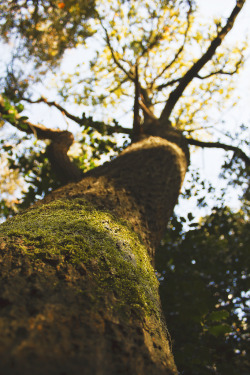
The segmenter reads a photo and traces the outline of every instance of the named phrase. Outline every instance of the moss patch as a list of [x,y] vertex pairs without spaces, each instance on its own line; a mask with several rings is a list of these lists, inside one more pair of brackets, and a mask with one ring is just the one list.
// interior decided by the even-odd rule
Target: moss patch
[[126,223],[120,221],[108,212],[97,210],[88,202],[82,199],[58,200],[45,205],[36,207],[12,218],[0,226],[0,235],[15,247],[30,258],[57,265],[64,264],[70,264],[76,267],[82,267],[93,280],[94,289],[93,296],[93,306],[100,304],[104,297],[111,296],[117,301],[112,306],[117,309],[121,309],[125,312],[131,309],[140,316],[153,313],[157,314],[159,305],[158,298],[158,283],[148,257],[146,248],[142,244],[137,236]]

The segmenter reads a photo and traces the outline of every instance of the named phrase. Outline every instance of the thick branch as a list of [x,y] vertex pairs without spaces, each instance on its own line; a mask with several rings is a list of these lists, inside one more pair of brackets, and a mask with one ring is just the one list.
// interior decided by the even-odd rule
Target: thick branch
[[151,102],[147,94],[147,91],[141,87],[139,79],[138,66],[136,63],[135,68],[135,89],[134,108],[134,112],[133,133],[134,139],[137,140],[139,139],[143,132],[140,115],[140,108],[142,109],[144,116],[144,122],[145,120],[146,119],[157,120],[157,119],[153,113],[147,105]]
[[[15,114],[14,116],[10,116],[10,111],[6,109],[4,105],[2,100],[0,100],[0,117],[7,120],[9,123],[21,131],[25,132],[28,134],[34,134],[37,138],[42,140],[49,139],[51,142],[47,149],[49,159],[54,170],[60,180],[64,184],[74,181],[79,181],[83,176],[82,171],[73,163],[71,161],[67,153],[70,147],[74,143],[74,138],[72,133],[68,131],[64,131],[57,129],[49,129],[42,125],[34,124],[22,118],[19,114]],[[2,99],[1,95],[0,99]]]
[[198,146],[204,148],[218,148],[223,149],[226,151],[232,151],[245,162],[246,166],[249,166],[250,164],[250,158],[239,148],[235,146],[225,144],[218,142],[205,142],[197,140],[190,138],[186,138],[188,144]]
[[154,121],[158,119],[157,118],[150,110],[145,104],[142,100],[139,100],[139,104],[142,110],[143,110],[144,116],[145,117],[149,119],[154,120]]
[[172,91],[166,104],[162,112],[161,116],[161,120],[168,120],[172,111],[179,99],[182,95],[185,89],[188,85],[198,74],[200,70],[204,67],[207,62],[211,60],[217,49],[219,47],[226,36],[233,27],[235,21],[237,16],[240,12],[246,0],[238,0],[236,5],[231,14],[226,24],[211,43],[209,47],[203,56],[197,61],[193,65],[182,78],[179,83],[177,87]]
[[140,85],[140,98],[139,102],[140,106],[143,111],[144,115],[144,120],[147,119],[156,119],[156,117],[154,114],[153,110],[152,101],[148,94],[148,90],[144,88]]
[[142,133],[142,129],[140,115],[140,106],[139,102],[140,94],[140,87],[138,71],[138,66],[136,63],[135,70],[135,90],[134,107],[134,111],[133,130],[133,137],[137,140],[139,139]]

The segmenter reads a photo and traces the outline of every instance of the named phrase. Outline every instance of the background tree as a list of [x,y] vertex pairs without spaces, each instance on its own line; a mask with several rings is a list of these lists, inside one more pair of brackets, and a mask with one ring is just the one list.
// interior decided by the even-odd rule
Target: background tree
[[[27,142],[29,152],[23,155],[24,147],[14,149],[19,139],[2,143],[11,170],[17,170],[29,184],[29,190],[21,196],[22,205],[27,205],[57,187],[62,186],[29,211],[2,225],[2,248],[6,255],[2,264],[5,283],[3,287],[1,300],[4,326],[2,359],[6,369],[49,372],[66,370],[77,374],[84,364],[87,373],[99,372],[104,373],[176,373],[168,343],[168,336],[162,320],[156,281],[148,261],[154,262],[155,249],[158,245],[174,208],[189,161],[188,144],[204,147],[215,147],[235,152],[231,165],[241,164],[240,175],[246,181],[249,159],[239,145],[216,142],[208,143],[195,138],[199,131],[205,135],[206,108],[220,108],[233,88],[234,77],[244,60],[245,45],[224,50],[220,47],[246,1],[237,1],[227,21],[217,21],[210,28],[195,21],[195,3],[190,1],[169,1],[65,2],[10,2],[0,6],[4,12],[2,17],[1,34],[6,40],[15,40],[16,48],[2,83],[3,92],[0,104],[2,120],[25,132],[27,141],[35,137],[39,140],[33,149]],[[72,132],[38,125],[22,115],[23,109],[41,103],[56,108],[69,121],[74,122],[82,128],[78,152],[70,156],[68,151],[74,140]],[[89,69],[81,61],[71,68],[71,73],[55,76],[59,102],[34,94],[48,69],[55,69],[67,48],[76,47],[79,42],[84,44],[83,54]],[[119,136],[115,141],[114,134],[126,135],[124,146],[128,144],[128,135],[132,143],[121,155],[102,167],[94,168],[103,154],[120,153]],[[133,127],[122,126],[109,115],[116,110],[133,113]],[[91,106],[97,115],[93,120],[89,108],[79,115],[71,110],[77,105]],[[88,60],[85,52],[89,42],[96,50],[96,55]],[[228,315],[220,312],[208,315],[208,320],[224,319]],[[9,214],[5,196],[2,202],[4,216]],[[19,282],[23,287],[16,297],[15,288]],[[129,233],[121,219],[130,222]],[[134,233],[138,233],[144,247],[140,245]],[[27,361],[31,353],[36,353],[32,361]],[[54,346],[59,334],[61,343]],[[20,310],[21,299],[26,307]],[[89,332],[91,337],[82,345]],[[80,334],[75,330],[79,323]],[[71,303],[66,306],[69,295]]]
[[[247,343],[249,339],[249,303],[248,280],[249,258],[248,250],[249,246],[248,224],[244,212],[233,213],[227,208],[214,208],[212,215],[206,218],[199,224],[194,222],[190,215],[192,229],[187,232],[183,231],[183,223],[173,218],[170,229],[157,253],[157,267],[161,284],[160,288],[163,306],[170,329],[175,360],[181,374],[221,374],[225,373],[234,374],[241,373],[246,375],[249,371],[249,362],[247,358]],[[168,301],[172,301],[171,306]]]

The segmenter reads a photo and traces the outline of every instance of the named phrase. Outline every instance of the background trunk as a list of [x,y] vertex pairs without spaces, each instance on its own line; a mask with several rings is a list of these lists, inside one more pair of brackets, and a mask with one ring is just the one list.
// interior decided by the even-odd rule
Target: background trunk
[[180,146],[180,142],[174,143],[158,137],[150,137],[130,146],[115,160],[87,173],[79,183],[68,185],[54,192],[43,201],[3,224],[0,230],[1,237],[0,336],[0,371],[7,374],[116,374],[177,374],[170,348],[168,335],[162,315],[158,292],[158,285],[152,265],[155,247],[159,242],[177,199],[187,166],[187,155]]

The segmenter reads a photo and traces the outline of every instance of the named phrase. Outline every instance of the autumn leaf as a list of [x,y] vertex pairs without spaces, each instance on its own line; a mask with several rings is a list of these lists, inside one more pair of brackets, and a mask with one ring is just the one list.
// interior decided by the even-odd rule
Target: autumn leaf
[[58,6],[61,10],[62,9],[65,7],[65,3],[64,2],[60,2],[59,4],[58,2]]

